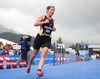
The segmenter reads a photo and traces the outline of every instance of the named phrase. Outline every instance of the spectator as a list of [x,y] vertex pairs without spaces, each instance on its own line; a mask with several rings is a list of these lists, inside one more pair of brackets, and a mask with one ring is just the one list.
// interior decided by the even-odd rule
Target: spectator
[[78,62],[80,54],[78,50],[77,50],[76,55],[76,59]]
[[14,50],[14,55],[17,55],[17,50]]
[[9,55],[14,55],[14,50],[9,50]]
[[22,37],[19,43],[20,46],[21,44],[21,59],[23,60],[27,60],[27,50],[26,46],[27,40],[26,41],[27,37],[28,36],[23,36],[23,40]]
[[5,49],[7,50],[7,54],[9,55],[9,49]]

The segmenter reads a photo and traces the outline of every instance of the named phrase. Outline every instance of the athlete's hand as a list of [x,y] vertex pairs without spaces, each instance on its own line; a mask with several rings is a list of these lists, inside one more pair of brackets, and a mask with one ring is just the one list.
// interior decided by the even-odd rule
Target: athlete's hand
[[53,27],[52,31],[56,31],[56,27]]
[[49,23],[49,20],[47,19],[43,22],[45,23]]

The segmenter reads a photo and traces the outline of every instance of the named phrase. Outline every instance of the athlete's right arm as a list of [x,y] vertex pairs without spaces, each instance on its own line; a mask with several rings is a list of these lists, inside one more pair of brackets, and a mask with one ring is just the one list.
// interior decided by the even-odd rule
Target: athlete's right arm
[[39,26],[46,23],[49,23],[49,20],[47,19],[44,21],[43,21],[45,17],[45,15],[43,15],[40,17],[39,18],[34,24],[34,26]]

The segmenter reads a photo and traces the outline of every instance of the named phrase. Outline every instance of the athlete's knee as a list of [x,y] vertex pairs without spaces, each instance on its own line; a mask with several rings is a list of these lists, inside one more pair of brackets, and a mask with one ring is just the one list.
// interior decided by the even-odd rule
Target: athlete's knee
[[37,55],[38,51],[39,50],[34,50],[32,55],[35,56]]
[[36,53],[31,54],[34,56],[35,56],[38,54]]
[[41,54],[41,58],[45,58],[47,56],[45,54]]

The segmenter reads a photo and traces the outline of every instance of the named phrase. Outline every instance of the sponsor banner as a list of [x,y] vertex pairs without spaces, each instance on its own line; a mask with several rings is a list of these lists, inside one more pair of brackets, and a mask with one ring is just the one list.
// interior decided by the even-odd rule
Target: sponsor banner
[[12,61],[11,64],[13,68],[17,68],[17,60],[10,60]]
[[66,59],[67,58],[63,57],[63,61],[66,61]]
[[60,57],[59,56],[55,56],[57,57],[57,61],[60,62]]
[[2,61],[7,60],[5,61],[10,60],[17,60],[18,61],[19,60],[19,56],[0,56],[0,61]]
[[59,47],[64,48],[65,48],[65,45],[63,44],[58,44],[58,48],[61,48]]
[[[45,58],[45,60],[53,60],[53,58]],[[35,58],[35,60],[40,60],[40,58]]]
[[0,69],[3,69],[3,61],[0,61]]
[[7,60],[6,64],[6,68],[12,68],[10,67],[17,68],[17,60]]
[[20,60],[19,63],[19,67],[26,67],[27,66],[26,61],[27,60]]
[[11,60],[9,56],[4,56],[4,60],[7,60],[5,61],[10,60]]
[[11,60],[17,60],[18,61],[19,60],[19,56],[9,56]]
[[6,68],[11,68],[11,60],[7,60],[6,64]]
[[83,56],[89,57],[89,50],[79,50],[80,55]]
[[[53,63],[53,59],[54,55],[52,54],[47,54],[45,59],[45,63],[43,64],[48,64]],[[38,53],[34,60],[34,62],[37,66],[38,65],[41,57],[41,53]],[[57,59],[55,55],[55,64],[57,61]]]
[[66,58],[64,56],[58,57],[60,56],[56,56],[59,63],[61,58],[61,61],[66,61]]
[[4,60],[3,56],[0,56],[0,61],[3,61]]
[[13,49],[21,49],[21,45],[13,45]]

